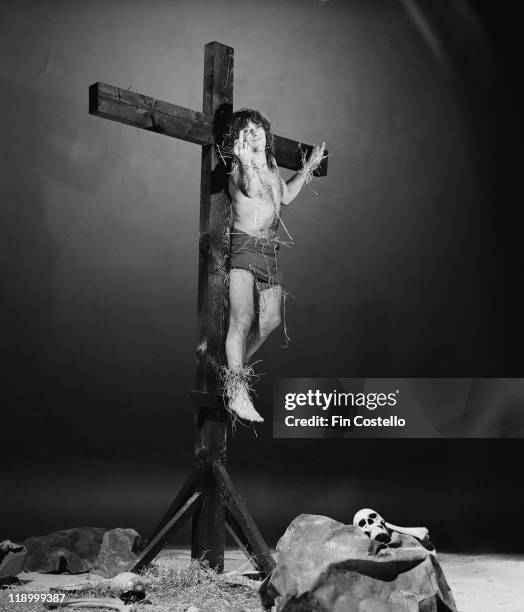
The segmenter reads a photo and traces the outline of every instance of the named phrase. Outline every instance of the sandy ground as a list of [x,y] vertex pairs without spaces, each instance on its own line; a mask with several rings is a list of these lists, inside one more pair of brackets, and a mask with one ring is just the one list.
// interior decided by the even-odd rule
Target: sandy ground
[[524,555],[468,555],[448,554],[440,553],[438,558],[454,595],[459,612],[524,612]]
[[[506,555],[462,555],[440,553],[438,557],[455,598],[459,612],[524,612],[524,556]],[[23,590],[45,592],[51,587],[72,586],[88,581],[96,582],[102,579],[98,576],[91,574],[75,575],[50,575],[24,572],[19,577],[28,582],[23,586]],[[189,560],[190,554],[189,550],[171,549],[164,549],[155,562],[161,565],[186,564]],[[236,550],[227,550],[225,557],[225,571],[249,570],[250,566],[241,552]]]

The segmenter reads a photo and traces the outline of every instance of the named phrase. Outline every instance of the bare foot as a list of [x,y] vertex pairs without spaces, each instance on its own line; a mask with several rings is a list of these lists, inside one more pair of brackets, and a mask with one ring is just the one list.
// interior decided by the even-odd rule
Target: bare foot
[[250,398],[245,384],[235,384],[234,391],[230,394],[228,394],[228,402],[229,410],[235,414],[240,418],[248,421],[257,422],[263,422],[264,420],[262,416],[256,411]]

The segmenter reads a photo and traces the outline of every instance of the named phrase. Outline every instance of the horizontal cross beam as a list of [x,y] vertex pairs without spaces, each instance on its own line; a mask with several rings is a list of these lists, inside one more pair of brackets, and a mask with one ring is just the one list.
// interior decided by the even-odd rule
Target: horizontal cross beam
[[[309,155],[313,147],[310,145],[302,143],[276,135],[274,136],[275,152],[275,158],[279,166],[293,171],[297,171],[302,168],[302,154]],[[327,175],[328,150],[325,150],[323,159],[319,167],[314,171],[314,175],[319,177]]]
[[[98,82],[89,87],[89,113],[93,115],[201,145],[208,145],[214,143],[212,121],[205,117],[203,113],[166,102],[139,93]],[[313,146],[275,135],[275,155],[277,163],[280,167],[296,171],[302,167],[302,152],[308,155]],[[315,172],[315,176],[325,176],[327,172],[327,156]]]
[[213,143],[212,123],[205,120],[203,113],[188,109],[141,94],[99,82],[89,86],[89,113],[104,118],[202,145]]

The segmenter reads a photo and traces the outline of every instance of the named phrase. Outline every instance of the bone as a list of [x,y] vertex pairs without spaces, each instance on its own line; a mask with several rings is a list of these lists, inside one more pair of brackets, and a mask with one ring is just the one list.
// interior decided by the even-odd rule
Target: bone
[[385,524],[388,529],[399,533],[412,536],[421,541],[429,538],[429,530],[425,527],[403,527],[394,525],[387,522]]
[[[111,599],[83,598],[85,599],[71,599],[56,603],[53,602],[52,607],[68,607],[73,609],[82,608],[91,608],[115,610],[118,612],[136,612],[137,607],[132,605],[125,605],[117,600]],[[46,609],[52,606],[46,605]]]

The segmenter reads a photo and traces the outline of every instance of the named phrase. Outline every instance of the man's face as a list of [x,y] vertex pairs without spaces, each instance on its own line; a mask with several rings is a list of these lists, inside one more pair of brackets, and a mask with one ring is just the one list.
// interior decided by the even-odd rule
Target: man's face
[[251,148],[253,152],[264,151],[266,144],[266,137],[264,128],[260,125],[258,125],[249,120],[247,124],[243,129],[244,142],[245,140]]

